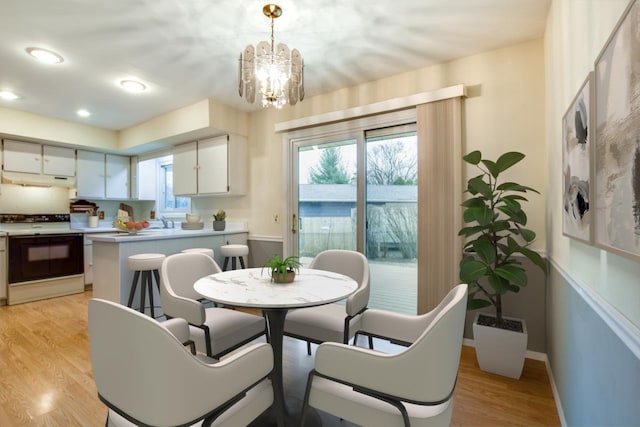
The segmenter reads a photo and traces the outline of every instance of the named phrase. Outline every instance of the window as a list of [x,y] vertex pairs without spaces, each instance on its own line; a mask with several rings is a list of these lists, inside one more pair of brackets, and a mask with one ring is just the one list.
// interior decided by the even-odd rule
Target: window
[[178,197],[173,194],[173,156],[167,156],[158,160],[158,173],[159,177],[158,182],[158,194],[157,201],[158,211],[161,213],[190,212],[190,198],[186,197]]
[[156,153],[138,161],[138,194],[140,199],[145,200],[156,200],[155,210],[159,216],[165,215],[174,217],[176,213],[190,212],[190,198],[186,197],[176,197],[173,193],[173,156],[169,154],[163,153],[164,155]]

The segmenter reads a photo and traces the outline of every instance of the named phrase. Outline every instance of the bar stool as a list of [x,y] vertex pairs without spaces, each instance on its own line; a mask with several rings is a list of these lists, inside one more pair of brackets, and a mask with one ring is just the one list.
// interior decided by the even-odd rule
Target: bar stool
[[220,253],[224,258],[223,272],[227,270],[229,259],[231,259],[232,263],[232,269],[235,270],[236,268],[236,258],[238,258],[240,262],[242,269],[246,268],[244,262],[243,257],[249,255],[249,249],[247,245],[237,244],[228,244],[220,247]]
[[214,250],[209,248],[189,248],[181,251],[183,253],[192,253],[194,252],[199,253],[203,253],[207,255],[213,259],[214,257]]
[[140,298],[140,306],[139,311],[144,314],[146,299],[146,292],[148,289],[150,306],[151,317],[155,318],[153,295],[152,277],[152,273],[155,278],[159,293],[160,291],[160,278],[159,271],[166,256],[159,253],[143,253],[129,256],[127,260],[128,269],[134,271],[134,275],[127,305],[128,307],[132,307],[133,300],[140,275],[142,272]]

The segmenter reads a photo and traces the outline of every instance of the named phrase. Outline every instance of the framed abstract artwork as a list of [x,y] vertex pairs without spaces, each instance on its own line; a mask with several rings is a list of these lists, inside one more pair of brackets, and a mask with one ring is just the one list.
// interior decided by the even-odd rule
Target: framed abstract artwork
[[640,2],[633,0],[629,4],[609,39],[595,62],[594,78],[595,92],[595,186],[594,190],[595,242],[597,246],[615,253],[635,259],[640,261],[640,30]]
[[591,135],[593,129],[592,125],[593,115],[592,103],[593,99],[593,73],[589,73],[562,119],[563,161],[563,220],[562,229],[564,235],[587,243],[592,243],[592,215],[591,211],[592,189],[592,153],[593,139]]

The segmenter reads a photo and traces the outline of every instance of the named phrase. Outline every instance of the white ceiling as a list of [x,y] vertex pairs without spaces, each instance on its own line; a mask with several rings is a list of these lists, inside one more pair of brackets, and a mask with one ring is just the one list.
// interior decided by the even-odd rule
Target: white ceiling
[[[0,0],[0,90],[12,90],[22,97],[15,101],[0,100],[0,107],[7,107],[110,129],[122,129],[169,111],[209,98],[249,112],[261,108],[247,103],[237,95],[237,67],[239,54],[246,45],[269,39],[269,20],[261,13],[265,0]],[[282,0],[283,16],[275,21],[275,39],[301,51],[305,64],[305,90],[308,97],[543,36],[550,0],[290,0]],[[30,45],[58,51],[65,59],[61,65],[43,65],[24,53]],[[123,91],[115,82],[128,77],[140,78],[149,87],[145,93],[136,95]],[[89,118],[78,118],[75,110],[86,108],[93,113]]]

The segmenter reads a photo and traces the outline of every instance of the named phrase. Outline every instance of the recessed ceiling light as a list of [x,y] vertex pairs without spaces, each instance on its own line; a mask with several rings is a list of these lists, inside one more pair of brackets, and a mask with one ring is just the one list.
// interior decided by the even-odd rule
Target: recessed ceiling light
[[62,56],[52,51],[45,49],[33,47],[28,47],[30,48],[26,48],[27,53],[42,62],[50,64],[57,64],[63,62],[64,60]]
[[128,80],[124,80],[120,81],[120,85],[127,90],[131,92],[135,92],[137,93],[142,92],[146,90],[146,86],[142,83],[138,81],[134,80],[126,79]]
[[20,97],[16,94],[12,92],[8,91],[0,91],[0,98],[4,99],[5,100],[15,100],[19,98]]
[[91,114],[88,110],[84,109],[80,109],[77,111],[77,115],[83,117],[89,117]]

